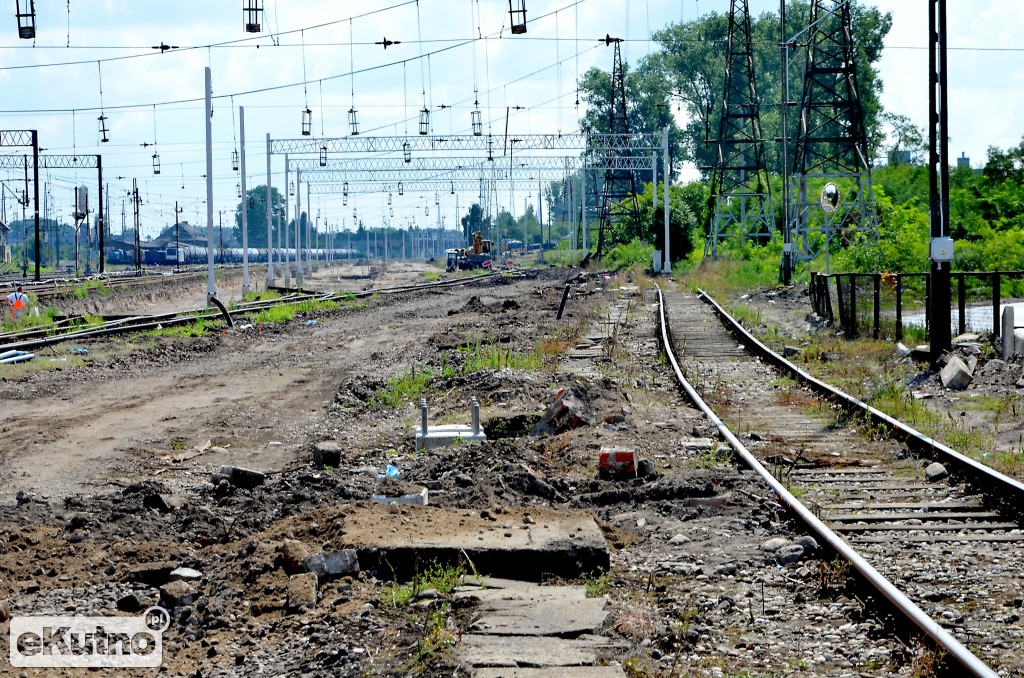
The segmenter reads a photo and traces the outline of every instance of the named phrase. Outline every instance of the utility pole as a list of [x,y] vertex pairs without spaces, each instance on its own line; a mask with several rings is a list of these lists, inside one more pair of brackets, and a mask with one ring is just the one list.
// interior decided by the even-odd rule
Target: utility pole
[[[269,132],[266,135],[266,162],[267,166],[266,189],[267,240],[268,261],[267,276],[266,281],[268,288],[275,285],[274,257],[274,248],[272,234],[273,231],[272,222],[274,207],[272,199],[271,150],[271,138]],[[243,172],[243,182],[244,180],[244,170]]]
[[140,210],[141,200],[138,190],[137,180],[133,178],[133,196],[135,232],[134,237],[136,276],[142,276],[141,240],[140,232],[141,228]]
[[950,269],[953,257],[953,242],[949,235],[949,195],[947,65],[947,49],[946,0],[929,0],[929,86],[930,122],[929,128],[930,256],[929,340],[932,359],[936,360],[951,347],[951,280]]
[[790,45],[786,37],[786,13],[785,0],[780,0],[780,39],[782,80],[781,85],[782,100],[780,113],[781,121],[782,206],[783,214],[783,235],[782,274],[783,284],[787,286],[791,283],[793,267],[793,259],[792,226],[790,218],[790,207],[788,153],[789,133],[788,129],[789,85],[788,77],[789,67],[789,51]]
[[212,77],[210,68],[206,66],[205,71],[206,163],[207,195],[207,240],[208,248],[207,303],[210,304],[217,294],[214,267],[213,205],[213,183],[212,120]]
[[179,264],[181,260],[180,247],[180,220],[179,216],[181,211],[179,208],[178,200],[175,203],[175,236],[176,244],[175,267],[175,273],[179,273]]
[[240,174],[241,198],[241,219],[243,263],[242,297],[246,296],[250,290],[250,283],[248,261],[249,252],[248,247],[248,222],[247,218],[248,208],[248,200],[246,183],[245,138],[244,107],[239,107],[239,114],[241,137]]

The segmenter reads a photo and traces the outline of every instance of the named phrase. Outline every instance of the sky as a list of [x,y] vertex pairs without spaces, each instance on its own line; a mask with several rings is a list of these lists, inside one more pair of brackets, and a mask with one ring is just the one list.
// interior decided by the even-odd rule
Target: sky
[[[104,182],[109,183],[110,227],[114,234],[133,219],[127,194],[136,178],[142,198],[143,237],[150,237],[174,220],[175,202],[189,223],[206,223],[204,69],[211,67],[213,87],[214,223],[233,219],[239,175],[231,169],[231,152],[239,147],[238,109],[245,107],[248,187],[266,183],[265,138],[301,138],[302,110],[312,109],[312,136],[346,136],[348,109],[357,109],[363,136],[415,134],[418,110],[431,109],[433,134],[468,134],[475,99],[483,113],[485,133],[504,134],[507,113],[509,134],[573,132],[583,111],[576,103],[575,79],[593,65],[610,70],[613,51],[599,40],[607,35],[624,38],[623,58],[632,64],[658,46],[648,39],[652,30],[711,11],[728,11],[728,0],[524,0],[529,22],[526,35],[511,35],[507,0],[366,0],[362,2],[265,0],[261,34],[244,32],[242,1],[35,0],[37,39],[19,41],[13,11],[0,24],[0,117],[3,129],[39,129],[41,146],[50,154],[103,154]],[[1015,0],[960,0],[949,4],[951,154],[965,153],[977,167],[989,146],[1016,146],[1024,132],[1024,16]],[[874,0],[870,2],[894,17],[880,69],[885,88],[881,101],[888,111],[909,116],[919,127],[927,126],[927,0]],[[352,228],[354,208],[366,225],[433,224],[438,216],[433,195],[405,195],[387,207],[385,195],[353,197],[343,206],[341,196],[314,196],[310,213],[338,227]],[[69,220],[75,185],[88,185],[95,210],[95,170],[43,171],[49,212]],[[442,219],[452,228],[476,195],[438,195]],[[18,218],[11,193],[24,187],[17,172],[1,170],[7,221]],[[534,193],[507,197],[515,214],[537,199]],[[750,0],[751,12],[777,11],[777,1]],[[284,159],[274,156],[274,185],[283,184]],[[106,116],[109,142],[100,143],[97,117]],[[161,174],[153,174],[153,151],[159,155]]]

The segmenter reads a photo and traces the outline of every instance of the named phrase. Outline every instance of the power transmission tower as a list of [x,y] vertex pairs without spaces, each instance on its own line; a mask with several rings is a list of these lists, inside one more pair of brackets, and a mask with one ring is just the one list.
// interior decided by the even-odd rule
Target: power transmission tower
[[766,242],[775,230],[774,216],[764,157],[764,142],[760,120],[751,42],[751,26],[747,0],[731,0],[724,86],[718,136],[713,142],[718,146],[712,174],[704,256],[719,257],[725,241],[735,238]]
[[811,6],[805,70],[791,184],[794,197],[792,216],[793,234],[799,244],[798,260],[812,260],[825,251],[827,268],[830,246],[835,239],[844,240],[856,233],[865,233],[877,238],[878,228],[867,147],[867,136],[857,83],[856,52],[852,42],[850,5],[846,0],[813,0]]
[[600,259],[603,253],[606,230],[610,228],[613,221],[625,216],[632,216],[635,226],[640,229],[639,208],[636,193],[635,176],[627,161],[623,163],[620,158],[632,156],[628,145],[624,140],[629,137],[624,73],[622,64],[620,47],[622,39],[606,36],[604,42],[608,45],[614,45],[612,77],[612,88],[609,117],[609,134],[623,138],[624,150],[607,149],[605,163],[606,169],[599,216],[599,229],[596,253],[596,258]]

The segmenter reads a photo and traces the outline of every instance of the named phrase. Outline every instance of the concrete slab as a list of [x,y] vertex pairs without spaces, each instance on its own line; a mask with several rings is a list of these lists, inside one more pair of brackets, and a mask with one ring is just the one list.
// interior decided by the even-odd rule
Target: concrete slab
[[489,519],[481,518],[477,510],[408,506],[404,512],[392,512],[382,506],[358,505],[345,511],[345,537],[349,546],[357,550],[361,568],[391,575],[392,567],[400,578],[411,577],[417,564],[436,559],[443,562],[472,561],[475,571],[499,577],[536,581],[546,573],[570,579],[599,568],[608,569],[610,557],[607,544],[592,515],[582,511],[556,510],[538,507],[512,508]]
[[604,666],[600,667],[560,667],[538,668],[485,668],[474,671],[473,675],[477,678],[624,678],[624,674],[620,666]]
[[471,625],[472,633],[523,636],[555,636],[565,638],[573,638],[585,634],[596,634],[606,623],[610,614],[606,600],[602,598],[579,600],[517,600],[489,601],[483,605],[478,620]]
[[492,603],[514,601],[534,601],[549,600],[566,602],[586,599],[586,590],[582,587],[534,587],[534,590],[518,589],[510,589],[459,587],[454,596],[459,599],[475,599],[483,603]]
[[533,668],[579,666],[592,666],[598,663],[600,650],[614,647],[607,638],[596,636],[586,636],[572,640],[556,638],[516,636],[497,636],[469,634],[463,635],[458,647],[461,659],[473,666],[482,668],[489,667]]

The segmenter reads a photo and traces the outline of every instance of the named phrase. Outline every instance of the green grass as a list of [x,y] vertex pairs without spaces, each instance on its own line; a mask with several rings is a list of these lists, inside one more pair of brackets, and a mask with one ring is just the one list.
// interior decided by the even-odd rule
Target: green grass
[[296,313],[313,311],[324,312],[337,310],[340,306],[335,301],[305,300],[300,302],[278,304],[262,310],[251,316],[253,322],[263,324],[278,323],[291,321]]
[[424,271],[422,274],[425,279],[430,280],[437,280],[442,278],[442,274],[434,272],[428,272]]
[[498,370],[506,368],[528,370],[538,370],[544,368],[546,361],[545,346],[539,341],[532,351],[521,351],[511,346],[506,349],[499,344],[483,344],[479,335],[466,347],[458,349],[466,354],[463,366],[463,373],[477,372],[486,369],[494,369]]
[[407,373],[391,378],[386,385],[377,391],[376,399],[379,404],[389,407],[398,407],[410,401],[414,401],[422,395],[434,375],[434,371],[429,367],[420,365],[419,369],[413,368]]
[[405,585],[399,586],[398,581],[393,582],[387,594],[388,598],[386,602],[394,607],[401,607],[415,600],[420,593],[428,589],[435,589],[439,595],[448,595],[458,586],[465,571],[463,564],[448,565],[433,559],[427,563],[421,572],[418,568],[412,580]]
[[214,329],[218,326],[218,320],[200,318],[193,322],[159,329],[150,330],[142,334],[146,336],[181,337],[190,337],[201,336]]

